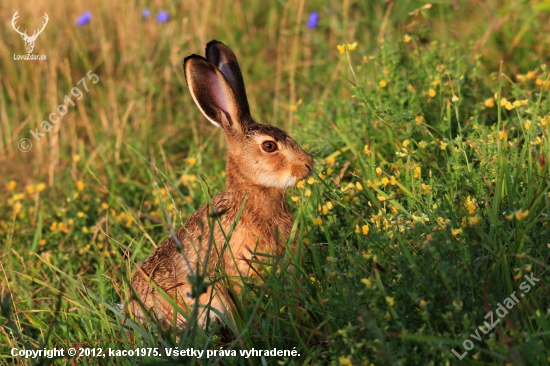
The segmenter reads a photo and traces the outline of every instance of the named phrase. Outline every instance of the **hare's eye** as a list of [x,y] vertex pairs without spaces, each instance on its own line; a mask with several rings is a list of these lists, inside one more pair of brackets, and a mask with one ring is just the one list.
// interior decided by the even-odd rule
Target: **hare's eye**
[[261,144],[263,150],[270,153],[273,152],[274,152],[278,149],[278,145],[273,141],[266,141]]

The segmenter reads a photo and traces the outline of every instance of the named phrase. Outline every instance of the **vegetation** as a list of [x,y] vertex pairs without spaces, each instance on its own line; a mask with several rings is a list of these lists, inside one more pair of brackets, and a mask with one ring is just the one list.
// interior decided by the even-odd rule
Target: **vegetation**
[[[210,2],[112,2],[28,3],[6,0],[0,10],[0,86],[0,156],[3,181],[0,187],[0,365],[67,363],[66,364],[326,365],[537,365],[550,363],[550,272],[549,74],[546,66],[550,45],[547,1],[487,2],[352,1]],[[182,69],[183,58],[192,53],[203,54],[204,45],[213,38],[224,42],[234,50],[242,67],[253,116],[260,122],[284,128],[316,158],[315,174],[287,193],[299,233],[297,257],[287,254],[264,265],[260,281],[250,281],[234,302],[234,314],[204,331],[193,325],[183,331],[164,329],[152,320],[145,325],[135,322],[119,307],[133,296],[128,282],[137,265],[204,203],[224,189],[224,135],[207,122],[189,96]],[[45,12],[50,21],[35,42],[34,54],[46,54],[47,61],[16,61],[14,55],[26,54],[25,45],[8,21],[18,9],[20,28],[37,29]],[[65,349],[65,357],[27,359],[10,354],[14,350]],[[163,355],[125,354],[121,351],[154,348]],[[203,357],[169,354],[176,349],[204,351]],[[65,108],[67,113],[49,127],[42,123]],[[261,353],[276,349],[297,354],[282,356]],[[78,351],[76,357],[66,356],[70,347]]]

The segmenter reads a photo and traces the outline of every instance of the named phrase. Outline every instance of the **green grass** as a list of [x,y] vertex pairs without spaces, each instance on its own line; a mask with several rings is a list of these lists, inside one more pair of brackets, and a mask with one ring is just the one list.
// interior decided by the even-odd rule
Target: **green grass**
[[[64,358],[55,363],[123,364],[324,365],[541,365],[550,363],[550,272],[550,208],[548,72],[545,65],[549,51],[546,2],[440,2],[430,8],[418,1],[380,2],[205,2],[199,6],[174,2],[113,4],[79,1],[55,6],[48,1],[26,6],[10,0],[0,10],[0,85],[0,171],[5,179],[0,188],[0,364],[50,364],[52,359],[27,360],[10,356],[11,349],[95,348],[125,350],[154,347],[205,350],[204,358],[137,356]],[[265,264],[260,280],[247,283],[239,297],[233,293],[234,312],[204,331],[193,325],[181,332],[162,328],[153,320],[145,324],[136,323],[117,307],[132,297],[129,281],[139,263],[212,196],[224,190],[224,136],[201,116],[187,91],[182,68],[183,57],[203,52],[205,43],[216,38],[233,48],[241,64],[253,115],[258,121],[283,128],[316,158],[315,176],[289,190],[288,197],[300,233],[296,259],[289,254]],[[29,133],[45,121],[90,69],[100,78],[52,129],[38,142]],[[33,29],[45,11],[51,20],[36,42],[34,54],[47,54],[48,61],[13,61],[13,54],[24,54],[24,44],[8,21],[18,9],[22,28]],[[486,315],[515,292],[520,300],[489,333]],[[295,350],[300,356],[278,357],[254,355],[250,357],[219,357],[219,353],[252,350]],[[87,26],[75,27],[75,18],[89,8],[93,19]],[[320,11],[319,27],[310,30],[304,25],[311,11]],[[153,19],[158,9],[168,10],[172,20],[161,25]],[[32,139],[32,150],[23,154],[16,145],[21,138]],[[521,285],[527,274],[540,280],[527,293]],[[336,45],[356,43],[357,48],[340,55]],[[468,338],[474,347],[460,360],[452,353],[462,354]],[[151,19],[140,18],[144,7],[151,8]]]

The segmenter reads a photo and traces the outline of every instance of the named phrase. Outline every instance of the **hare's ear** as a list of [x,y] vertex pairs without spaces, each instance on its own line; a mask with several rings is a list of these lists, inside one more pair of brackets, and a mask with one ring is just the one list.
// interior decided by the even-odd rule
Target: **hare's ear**
[[206,58],[216,66],[224,75],[231,87],[234,93],[240,108],[244,115],[250,115],[246,92],[243,77],[235,55],[231,49],[224,44],[215,40],[211,40],[206,47]]
[[240,109],[233,91],[224,76],[216,66],[202,56],[192,55],[184,59],[184,69],[186,81],[192,96],[196,104],[207,119],[215,125],[224,129],[230,129],[242,132],[241,124],[243,113]]

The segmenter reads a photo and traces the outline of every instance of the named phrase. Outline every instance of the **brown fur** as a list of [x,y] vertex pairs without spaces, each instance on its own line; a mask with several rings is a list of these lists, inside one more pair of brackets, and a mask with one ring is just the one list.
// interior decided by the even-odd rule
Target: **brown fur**
[[[193,286],[188,283],[188,276],[203,270],[205,265],[208,278],[213,282],[217,266],[234,279],[232,289],[239,295],[242,284],[238,279],[249,277],[253,274],[250,261],[255,253],[278,255],[283,253],[293,225],[293,220],[285,200],[284,190],[307,176],[313,171],[313,159],[283,131],[275,127],[258,124],[249,116],[245,90],[236,59],[227,46],[213,40],[206,48],[210,61],[195,55],[186,58],[184,66],[187,81],[195,102],[210,121],[224,130],[227,142],[227,177],[226,192],[213,196],[213,207],[207,206],[198,210],[175,235],[192,265],[192,273],[174,238],[170,238],[163,242],[134,275],[131,284],[146,309],[167,325],[186,327],[186,319],[174,309],[151,284],[151,281],[168,294],[183,309],[187,309],[196,301],[190,295]],[[207,304],[223,313],[228,313],[229,305],[226,288],[218,283],[209,287],[207,292],[199,296],[199,324],[204,327],[207,319],[216,317],[214,313],[208,311]],[[211,213],[218,213],[220,224],[214,222],[212,247],[208,254],[211,217]],[[139,301],[133,300],[131,304],[132,311],[141,321],[145,318]],[[279,150],[269,153],[264,151],[261,144],[266,141],[276,141]],[[226,238],[244,202],[244,208],[228,243]],[[214,60],[221,62],[232,61],[231,68],[213,64]]]

